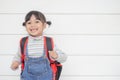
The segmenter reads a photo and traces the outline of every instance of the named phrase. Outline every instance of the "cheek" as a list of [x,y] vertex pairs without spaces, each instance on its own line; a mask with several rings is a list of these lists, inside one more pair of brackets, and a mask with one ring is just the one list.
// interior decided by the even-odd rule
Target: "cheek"
[[45,27],[42,25],[40,27],[39,25],[39,30],[44,30]]
[[46,27],[47,26],[42,26],[42,30],[44,30]]
[[26,26],[26,31],[29,32],[31,30],[27,27]]
[[25,26],[26,29],[29,29],[31,27],[29,26]]

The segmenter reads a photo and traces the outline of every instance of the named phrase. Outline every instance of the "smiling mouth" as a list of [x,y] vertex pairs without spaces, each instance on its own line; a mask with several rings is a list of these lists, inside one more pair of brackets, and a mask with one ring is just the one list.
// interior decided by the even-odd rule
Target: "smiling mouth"
[[37,28],[35,29],[30,29],[31,32],[35,32],[39,30]]

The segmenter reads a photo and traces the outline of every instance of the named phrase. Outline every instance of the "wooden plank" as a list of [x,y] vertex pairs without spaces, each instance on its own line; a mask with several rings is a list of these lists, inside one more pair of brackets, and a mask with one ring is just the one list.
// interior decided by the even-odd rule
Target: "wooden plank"
[[[120,19],[120,15],[46,15],[47,20],[53,21],[52,22],[52,23],[51,27],[46,29],[44,32],[44,33],[49,34],[120,34],[120,21],[119,23]],[[23,21],[24,23],[24,18],[25,14],[1,14],[0,17],[1,27],[0,25],[1,30],[0,28],[0,34],[27,34],[26,30],[22,25]],[[5,20],[9,20],[9,24],[8,21]]]
[[0,76],[0,79],[3,80],[10,80],[8,79],[15,80],[19,80],[21,79],[17,76]]
[[87,76],[83,77],[79,76],[66,76],[68,77],[64,76],[66,77],[62,76],[61,76],[60,80],[119,80],[120,78],[120,77],[110,77],[112,76],[107,77],[103,76],[105,77],[101,77],[91,76]]
[[[52,36],[54,39],[55,43],[59,49],[60,49],[64,52],[69,55],[90,55],[88,56],[95,55],[110,55],[108,56],[114,55],[112,56],[120,55],[119,53],[120,51],[119,46],[120,48],[120,36],[115,35],[113,36],[96,35],[91,36],[87,35],[89,36],[79,35],[49,35],[47,36]],[[1,44],[0,47],[0,54],[10,54],[12,55],[16,53],[18,49],[19,41],[21,37],[26,36],[24,35],[0,35],[1,40],[0,43]]]
[[61,74],[66,75],[77,75],[82,76],[86,75],[93,76],[91,75],[96,76],[113,76],[111,75],[116,76],[120,76],[120,71],[119,69],[120,65],[119,60],[119,56],[69,56],[66,62],[65,64],[64,62],[63,73]]
[[[24,0],[26,1],[20,0],[12,0],[12,2],[9,0],[1,0],[0,3],[0,13],[25,13],[31,10],[38,10],[43,11],[47,13],[120,13],[120,1],[118,0],[96,0],[98,1],[94,0],[58,0],[60,1],[52,0],[53,1],[47,0],[35,0],[37,1],[29,0]],[[21,6],[17,4],[22,4],[22,6]]]
[[[75,76],[71,76],[73,77],[69,76],[65,77],[67,76],[61,76],[60,80],[119,80],[120,78],[120,77],[83,77],[77,76],[78,77]],[[19,77],[20,76],[0,76],[0,79],[3,80],[10,80],[8,79],[16,80],[20,80]]]
[[[64,63],[63,64],[63,68],[62,75],[75,76],[120,76],[120,69],[119,71],[120,63],[120,56],[69,56],[66,62]],[[0,75],[3,76],[8,75],[12,76],[10,75],[14,75],[18,76],[20,73],[20,68],[16,71],[12,71],[10,68],[10,67],[12,60],[13,56],[6,56],[0,55],[0,63],[2,64],[0,70],[1,71]]]

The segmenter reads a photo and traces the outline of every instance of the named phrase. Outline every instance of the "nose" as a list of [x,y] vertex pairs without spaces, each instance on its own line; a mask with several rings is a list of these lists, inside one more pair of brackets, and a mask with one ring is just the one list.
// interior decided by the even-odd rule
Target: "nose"
[[31,23],[31,27],[35,27],[35,23]]

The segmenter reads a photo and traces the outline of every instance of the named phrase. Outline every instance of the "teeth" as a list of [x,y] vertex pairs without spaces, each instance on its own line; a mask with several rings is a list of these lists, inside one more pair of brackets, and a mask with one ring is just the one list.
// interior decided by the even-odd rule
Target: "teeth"
[[31,29],[30,31],[34,32],[38,30],[39,29]]

